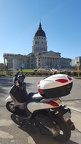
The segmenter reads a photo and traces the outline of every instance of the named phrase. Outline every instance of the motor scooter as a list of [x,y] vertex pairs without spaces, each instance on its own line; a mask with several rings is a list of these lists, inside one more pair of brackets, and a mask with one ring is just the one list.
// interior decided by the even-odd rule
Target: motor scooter
[[27,121],[34,123],[34,125],[38,125],[41,129],[46,129],[49,133],[50,135],[54,137],[54,139],[63,143],[68,141],[70,139],[71,135],[71,131],[76,129],[75,128],[74,124],[71,120],[71,111],[65,104],[64,106],[60,98],[66,96],[71,93],[70,92],[72,88],[73,84],[73,81],[71,77],[67,75],[63,74],[57,74],[49,76],[39,81],[37,85],[38,89],[38,92],[34,92],[28,93],[26,88],[26,84],[24,81],[26,74],[24,74],[21,70],[21,72],[19,71],[15,74],[14,79],[14,83],[10,90],[8,98],[6,100],[6,107],[8,111],[14,114],[17,118],[21,118],[22,120],[22,122],[21,127],[23,123]]

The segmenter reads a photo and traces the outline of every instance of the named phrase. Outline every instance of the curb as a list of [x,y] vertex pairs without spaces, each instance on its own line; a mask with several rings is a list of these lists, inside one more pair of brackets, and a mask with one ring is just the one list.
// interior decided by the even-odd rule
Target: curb
[[81,79],[81,77],[73,77],[76,79]]

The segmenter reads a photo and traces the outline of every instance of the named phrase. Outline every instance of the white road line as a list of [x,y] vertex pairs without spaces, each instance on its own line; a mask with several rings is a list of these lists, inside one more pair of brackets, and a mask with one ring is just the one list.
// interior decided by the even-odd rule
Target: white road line
[[29,136],[28,139],[28,144],[36,144],[31,136]]
[[81,113],[81,110],[73,108],[74,107],[68,107],[73,110]]
[[1,119],[0,122],[0,126],[11,126],[13,123],[13,121],[6,119]]

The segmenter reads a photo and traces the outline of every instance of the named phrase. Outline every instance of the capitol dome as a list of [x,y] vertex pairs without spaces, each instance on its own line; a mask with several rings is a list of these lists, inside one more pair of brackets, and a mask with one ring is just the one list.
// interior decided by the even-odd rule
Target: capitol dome
[[35,37],[39,36],[46,37],[46,35],[44,31],[42,30],[42,26],[40,21],[38,29],[35,34]]

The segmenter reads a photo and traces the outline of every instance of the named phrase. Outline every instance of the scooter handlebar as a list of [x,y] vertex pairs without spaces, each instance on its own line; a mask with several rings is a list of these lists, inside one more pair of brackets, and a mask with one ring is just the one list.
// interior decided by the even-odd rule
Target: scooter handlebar
[[19,73],[18,71],[15,75],[16,79],[18,77]]
[[24,81],[25,77],[27,74],[28,73],[23,74],[23,71],[21,75],[19,75],[20,73],[20,71],[19,71],[14,75],[13,80],[15,83],[18,79],[18,82],[21,86]]

